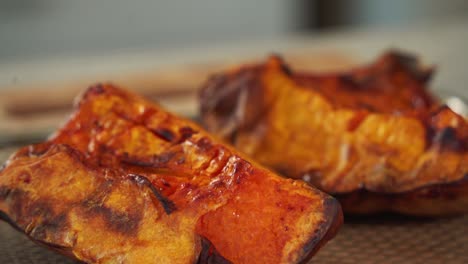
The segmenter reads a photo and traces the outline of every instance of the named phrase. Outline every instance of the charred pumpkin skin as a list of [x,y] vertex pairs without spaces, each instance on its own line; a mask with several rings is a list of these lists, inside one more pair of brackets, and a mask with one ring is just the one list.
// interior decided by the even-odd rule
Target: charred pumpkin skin
[[432,72],[431,68],[423,68],[415,58],[401,53],[391,52],[384,55],[372,65],[356,69],[346,73],[330,74],[295,73],[278,57],[273,56],[264,64],[244,66],[212,77],[203,87],[200,94],[202,120],[207,129],[229,142],[261,163],[291,178],[302,179],[324,191],[338,197],[341,201],[345,211],[356,213],[371,213],[387,211],[418,215],[441,215],[467,212],[468,208],[467,182],[468,168],[468,121],[442,105],[426,91],[426,85]]
[[89,89],[78,102],[76,111],[68,122],[46,142],[21,149],[11,157],[0,174],[0,209],[2,217],[37,242],[84,262],[93,263],[299,263],[310,258],[316,250],[334,235],[342,221],[340,206],[333,198],[301,182],[282,178],[248,160],[229,147],[222,144],[193,123],[173,115],[137,96],[109,85],[98,85]]

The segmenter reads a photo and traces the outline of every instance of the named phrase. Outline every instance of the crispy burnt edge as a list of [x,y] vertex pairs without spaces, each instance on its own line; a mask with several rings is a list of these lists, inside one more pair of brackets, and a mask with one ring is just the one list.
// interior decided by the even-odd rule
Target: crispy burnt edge
[[[73,253],[72,248],[59,246],[55,244],[42,241],[34,238],[30,236],[22,229],[4,212],[0,210],[0,220],[1,220],[7,223],[11,226],[18,232],[24,235],[29,238],[29,240],[42,247],[69,258],[72,259],[78,263],[86,263],[76,257]],[[231,264],[232,262],[226,259],[218,252],[213,244],[205,237],[199,236],[200,238],[201,249],[198,257],[194,264]]]
[[[248,129],[259,121],[268,107],[256,100],[261,96],[262,91],[261,83],[257,76],[264,70],[263,65],[249,65],[240,69],[234,74],[218,74],[210,77],[204,87],[199,90],[198,98],[200,102],[199,109],[202,125],[210,131],[213,131],[213,126],[224,127],[232,127],[232,129],[226,131],[220,136],[235,146],[235,137],[239,129]],[[327,220],[311,237],[300,250],[303,251],[299,254],[298,263],[305,263],[313,257],[317,252],[323,246],[336,235],[343,222],[343,212],[339,202],[333,197],[325,198],[324,211]],[[243,104],[249,103],[240,98],[245,96],[254,102],[260,103],[261,109],[252,109],[255,111],[248,111],[248,115],[240,115],[234,112]],[[280,61],[281,70],[289,75],[293,72],[283,63],[281,58],[277,55],[272,55],[274,59]],[[227,91],[223,91],[223,87],[233,79],[238,77],[239,74],[241,80],[230,86]]]
[[173,201],[169,200],[167,197],[163,196],[151,182],[149,179],[144,176],[137,174],[128,174],[128,177],[137,183],[138,185],[143,186],[149,188],[154,197],[159,201],[164,210],[167,215],[169,215],[175,211],[177,210],[177,208]]
[[202,236],[200,236],[201,244],[201,250],[198,259],[195,263],[196,264],[231,264],[232,262],[226,259],[218,252],[213,244],[206,238]]
[[[73,253],[71,248],[58,245],[52,243],[48,243],[34,238],[28,234],[20,227],[16,223],[6,212],[0,210],[0,220],[5,222],[18,232],[26,236],[29,240],[38,245],[42,247],[55,252],[63,256],[70,258],[79,263],[85,263],[78,259]],[[26,155],[31,156],[39,156],[44,154],[52,145],[49,141],[33,145],[29,145],[21,148],[15,152],[1,165],[0,170],[0,175],[11,161],[17,157]],[[11,190],[6,190],[5,197],[9,196]],[[39,150],[35,148],[37,146]]]
[[324,199],[324,207],[323,214],[325,217],[326,221],[322,223],[321,227],[314,233],[312,235],[308,241],[302,246],[302,253],[299,257],[297,263],[301,264],[305,264],[329,241],[335,237],[338,232],[344,221],[343,212],[342,208],[339,202],[333,197],[326,194],[325,195],[329,196]]
[[[247,65],[237,70],[233,73],[222,73],[211,76],[203,85],[198,94],[200,119],[203,126],[209,131],[221,132],[221,137],[235,145],[236,134],[240,130],[247,130],[260,121],[268,109],[263,100],[263,88],[259,77],[261,73],[265,69],[265,65]],[[244,107],[255,106],[250,109],[245,110]],[[280,60],[276,55],[274,58]],[[285,72],[290,70],[284,68]]]
[[[69,258],[79,263],[87,263],[78,258],[73,252],[73,247],[67,247],[44,241],[29,234],[23,229],[5,212],[0,209],[0,220],[1,220],[7,223],[18,232],[26,236],[29,240],[42,247]],[[206,238],[197,234],[194,234],[199,237],[200,251],[194,263],[199,264],[226,264],[233,263],[226,259],[218,252],[213,244]],[[128,180],[141,187],[148,188],[155,197],[160,203],[165,213],[169,215],[177,209],[173,202],[160,194],[147,178],[141,175],[135,174],[128,174]],[[6,166],[11,160],[21,156],[39,157],[45,154],[52,148],[58,145],[48,141],[46,142],[27,146],[20,149],[15,153],[5,162],[0,170],[0,174]],[[63,145],[73,156],[81,161],[85,167],[89,167],[90,166],[83,157],[80,152],[67,145]],[[1,193],[6,197],[9,196],[12,190],[8,189]]]
[[[409,204],[413,201],[418,201],[427,200],[425,201],[431,204],[432,200],[440,198],[451,201],[456,201],[457,198],[465,195],[468,190],[468,173],[464,173],[466,174],[459,180],[452,182],[437,184],[430,184],[407,191],[395,193],[380,193],[371,191],[364,189],[360,189],[346,193],[339,193],[331,194],[339,200],[345,212],[358,215],[363,214],[377,214],[385,212],[391,212],[399,214],[411,215],[425,217],[431,217],[443,215],[446,216],[464,214],[465,210],[453,211],[449,212],[445,211],[441,214],[437,212],[435,213],[419,213],[413,213],[391,206],[396,203],[403,202]],[[367,210],[363,211],[359,210],[361,205],[372,200],[372,205],[371,210]],[[387,205],[386,207],[381,205]]]
[[[468,152],[468,132],[464,131],[463,127],[458,130],[450,126],[446,126],[442,128],[437,128],[437,124],[433,124],[431,121],[432,118],[438,117],[439,114],[443,114],[443,112],[450,112],[458,118],[463,122],[468,122],[468,119],[467,119],[451,110],[447,105],[441,105],[434,110],[429,112],[426,117],[422,117],[421,119],[417,119],[423,124],[426,134],[425,140],[426,144],[426,149],[435,146],[439,146],[441,151],[448,151],[458,153],[463,153]],[[465,132],[465,135],[462,133]]]
[[[263,71],[270,67],[272,62],[292,81],[297,84],[300,89],[309,89],[306,84],[300,85],[303,78],[307,79],[309,73],[293,71],[279,54],[270,54],[267,62],[256,64],[244,65],[232,71],[214,74],[203,83],[198,93],[200,119],[204,127],[211,131],[218,131],[222,128],[230,128],[222,131],[222,137],[235,144],[235,138],[238,130],[248,130],[260,120],[269,107],[263,99],[263,85],[259,77]],[[392,71],[396,68],[406,71],[411,78],[424,85],[415,93],[428,105],[436,104],[437,100],[427,90],[425,84],[429,82],[434,74],[435,67],[423,67],[416,56],[396,49],[391,49],[382,55],[375,61],[366,65],[353,68],[345,72],[332,72],[316,76],[335,76],[342,81],[354,83],[353,88],[358,89],[363,81],[362,75],[366,76],[365,81],[374,75],[378,76]],[[374,112],[364,106],[364,109],[354,109],[357,111],[362,110]],[[249,107],[248,112],[244,109]]]
[[[22,229],[4,212],[0,210],[0,220],[6,222],[18,232],[24,235],[29,238],[29,240],[42,247],[69,258],[79,263],[86,263],[76,257],[73,253],[72,248],[59,246],[55,244],[42,241],[34,238],[30,236]],[[205,237],[199,236],[200,238],[201,249],[199,255],[194,264],[232,264],[232,262],[226,259],[218,252],[213,244]]]
[[[307,79],[311,78],[330,77],[334,77],[341,82],[350,86],[346,88],[355,90],[368,89],[367,83],[386,77],[394,75],[399,71],[403,71],[408,78],[420,84],[413,92],[415,96],[422,98],[427,107],[438,103],[437,99],[428,92],[426,85],[430,82],[434,75],[436,67],[423,65],[418,57],[413,54],[396,49],[390,49],[379,56],[373,61],[369,63],[353,67],[346,71],[318,73],[303,71],[294,72],[289,69],[286,62],[279,56],[276,57],[282,65],[283,72],[291,77],[298,84],[303,88],[309,89]],[[373,89],[381,90],[381,87],[375,86]],[[366,108],[364,105],[359,107]]]
[[[202,125],[209,131],[218,131],[220,127],[229,127],[230,129],[222,132],[221,137],[235,146],[236,136],[239,131],[248,131],[250,127],[260,121],[263,114],[268,108],[261,96],[262,85],[258,75],[268,67],[267,63],[242,66],[234,71],[214,75],[205,82],[199,91],[198,97],[200,104],[199,112],[201,117]],[[462,153],[468,151],[468,141],[457,134],[455,129],[451,127],[437,128],[431,123],[431,119],[444,111],[453,111],[445,105],[434,105],[432,110],[422,113],[408,113],[408,116],[413,117],[421,123],[426,133],[425,141],[426,149],[433,147],[439,147],[440,151],[448,151]],[[346,73],[330,73],[339,76],[352,74],[361,71],[367,71],[373,67],[378,67],[377,71],[386,71],[385,64],[397,65],[408,72],[413,78],[425,84],[430,81],[434,73],[435,67],[423,68],[417,56],[394,49],[388,51],[373,63],[352,69]],[[332,194],[343,199],[347,199],[358,194],[387,199],[394,196],[412,193],[418,193],[423,189],[433,188],[438,184],[438,189],[459,184],[465,180],[463,178],[451,182],[423,185],[413,190],[404,192],[386,193],[379,193],[368,189],[364,186],[348,193]],[[291,70],[282,57],[273,53],[269,58],[277,62],[280,70],[293,81],[296,73]],[[248,112],[248,117],[236,116],[239,107],[245,107],[249,102],[241,98],[246,93],[248,98],[258,107]],[[436,101],[424,86],[422,96],[426,97],[429,102],[436,103]],[[357,108],[356,113],[359,118],[358,122],[353,129],[357,128],[364,118]],[[274,170],[281,175],[288,175],[286,170]],[[230,89],[225,91],[226,84]],[[343,205],[344,211],[348,209]]]
[[[317,251],[336,235],[343,222],[343,212],[340,203],[333,197],[321,191],[317,190],[322,193],[322,198],[324,202],[323,211],[324,221],[319,225],[308,241],[304,244],[302,248],[298,248],[299,253],[297,263],[305,263],[313,257]],[[215,245],[206,238],[200,235],[202,248],[197,263],[218,263],[222,264],[231,262],[223,257],[216,249]],[[260,84],[256,78],[257,74],[251,74],[250,72],[246,72],[247,74],[242,82],[243,83],[247,82],[257,87],[255,93],[254,99],[261,94],[261,90]],[[90,93],[105,93],[102,83],[97,85],[93,86],[88,91],[84,93],[83,98],[86,98]],[[249,118],[247,127],[255,123],[255,120],[262,117],[261,113],[254,118]],[[281,64],[282,70],[291,73],[291,71],[283,64]],[[261,68],[252,66],[248,69],[258,70],[262,70]],[[216,81],[227,81],[220,75],[221,79],[215,80]],[[276,59],[281,60],[277,55],[274,55]],[[194,133],[192,129],[190,129],[189,134]],[[184,131],[181,131],[182,137],[184,137]],[[262,167],[262,166],[254,162],[257,166]],[[237,88],[233,91],[237,93]],[[105,84],[107,85],[114,86],[111,84]],[[135,176],[142,176],[140,175],[132,175]],[[169,214],[170,212],[165,211]]]
[[[424,84],[428,83],[432,78],[436,69],[435,65],[427,67],[421,64],[421,62],[417,56],[411,53],[407,52],[397,49],[391,49],[386,52],[373,64],[368,65],[363,68],[372,69],[375,65],[384,64],[398,65],[408,72],[414,79]],[[433,99],[429,93],[422,96],[434,103]],[[421,87],[427,91],[425,86]]]
[[[320,224],[315,232],[311,234],[311,238],[298,250],[301,251],[297,263],[305,263],[314,256],[317,251],[331,239],[335,236],[343,222],[343,214],[340,205],[337,200],[330,196],[323,194],[327,196],[324,200],[324,209],[323,213],[325,221]],[[72,247],[66,247],[40,240],[29,235],[21,228],[4,212],[0,210],[0,219],[6,222],[19,232],[26,235],[34,243],[81,263],[86,263],[76,257]],[[217,251],[215,246],[205,237],[195,234],[200,240],[201,248],[195,263],[200,264],[204,263],[215,264],[233,263],[226,259]],[[40,156],[44,154],[51,148],[57,145],[50,139],[42,143],[27,146],[20,149],[9,158],[0,169],[0,173],[6,167],[10,160],[18,156]],[[130,174],[129,179],[138,185],[148,187],[153,194],[161,204],[166,213],[170,214],[177,209],[173,203],[160,195],[159,193],[154,191],[154,188],[146,177],[136,174]],[[86,98],[91,93],[105,93],[103,85],[99,84],[92,86],[79,97],[79,100],[75,101],[75,110],[80,107],[80,102]],[[80,152],[69,146],[65,145],[75,155],[87,166],[86,160],[84,160]],[[53,138],[55,133],[49,138]]]
[[22,229],[4,212],[0,210],[0,220],[1,220],[7,223],[12,227],[18,232],[26,236],[29,240],[42,247],[69,258],[72,259],[78,263],[86,263],[75,257],[77,256],[73,254],[72,248],[60,246],[52,243],[48,243],[40,240],[38,240],[29,235]]

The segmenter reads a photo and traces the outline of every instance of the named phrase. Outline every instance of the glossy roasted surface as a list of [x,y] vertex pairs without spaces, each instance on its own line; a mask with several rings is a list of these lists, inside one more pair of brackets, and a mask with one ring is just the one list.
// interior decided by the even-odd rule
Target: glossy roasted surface
[[77,104],[77,110],[66,124],[46,142],[21,149],[10,158],[0,175],[0,215],[36,242],[85,262],[96,263],[298,263],[309,259],[319,247],[334,235],[342,221],[341,209],[334,199],[302,182],[282,178],[244,158],[231,148],[222,144],[191,122],[175,116],[137,96],[109,85],[97,85],[88,90]]
[[205,84],[200,94],[202,119],[208,130],[217,134],[260,162],[291,178],[301,178],[327,192],[338,196],[342,200],[344,211],[364,213],[390,211],[421,215],[435,215],[466,212],[468,207],[468,121],[441,104],[425,89],[432,70],[421,66],[418,60],[409,55],[396,52],[388,52],[371,65],[343,73],[330,74],[294,73],[279,57],[272,57],[264,64],[244,66],[213,77]]
[[404,112],[421,111],[426,111],[431,109],[431,107],[438,104],[437,100],[426,91],[426,85],[432,76],[433,68],[425,68],[420,65],[418,60],[409,55],[393,52],[388,52],[382,56],[370,66],[353,69],[349,72],[334,74],[317,74],[305,72],[294,73],[292,77],[298,85],[318,92],[337,108],[344,108],[392,114],[396,114]]
[[[400,215],[384,215],[357,217],[346,217],[346,221],[335,238],[319,251],[308,263],[321,264],[339,263],[344,264],[368,263],[430,264],[451,263],[468,263],[468,235],[468,215],[457,217],[444,217],[433,219],[405,217]],[[0,221],[0,232],[1,236],[0,251],[0,263],[33,264],[46,264],[53,263],[70,264],[79,262],[67,259],[28,241],[26,237],[6,224]],[[0,162],[6,161],[6,155],[14,151],[7,149],[0,149]]]

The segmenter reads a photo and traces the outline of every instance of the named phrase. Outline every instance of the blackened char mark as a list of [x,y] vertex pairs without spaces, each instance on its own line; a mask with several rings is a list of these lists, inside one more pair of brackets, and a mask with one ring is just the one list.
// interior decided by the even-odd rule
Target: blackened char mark
[[445,127],[435,135],[433,139],[433,143],[438,144],[440,145],[442,149],[459,152],[457,151],[462,151],[463,146],[461,141],[457,138],[456,131],[454,128],[450,127]]
[[185,141],[191,137],[198,132],[194,130],[190,127],[186,126],[185,127],[181,127],[179,130],[180,136],[180,140],[179,138],[178,143],[181,143]]
[[81,100],[75,101],[75,106],[79,106],[81,104],[85,101],[90,100],[88,99],[94,95],[98,95],[103,94],[106,92],[103,84],[102,83],[98,83],[91,86],[85,91],[81,97]]
[[[69,229],[69,221],[68,216],[64,213],[57,213],[54,209],[54,200],[45,198],[37,199],[33,199],[29,193],[19,189],[8,189],[4,187],[0,187],[0,200],[7,199],[9,207],[7,211],[8,215],[4,212],[0,217],[32,238],[36,240],[43,240],[49,236],[55,236],[58,240],[61,235]],[[18,223],[13,223],[14,220]]]
[[24,229],[23,231],[6,213],[0,210],[0,220],[2,220],[9,224],[18,231],[24,233]]
[[127,236],[132,237],[138,234],[139,228],[143,217],[143,213],[140,208],[136,205],[124,208],[124,212],[119,212],[123,210],[116,210],[105,205],[105,201],[110,193],[112,192],[115,185],[115,181],[109,180],[108,181],[101,183],[89,197],[81,202],[80,206],[84,209],[84,217],[91,219],[99,217],[105,221],[107,227],[111,230]]
[[[56,244],[46,242],[41,240],[37,240],[37,239],[31,237],[35,243],[45,247],[65,256],[71,257],[77,261],[77,263],[85,263],[78,260],[69,247],[63,246]],[[0,220],[2,220],[8,223],[9,224],[19,232],[23,234],[25,234],[24,230],[19,227],[5,212],[1,211],[0,212]]]
[[144,159],[139,157],[135,157],[131,156],[127,153],[125,153],[120,157],[119,158],[122,163],[134,166],[144,167],[159,168],[166,167],[166,164],[177,154],[174,152],[166,152],[158,155],[156,155],[150,158]]
[[102,83],[99,83],[94,85],[89,88],[89,92],[91,92],[97,94],[101,94],[105,92],[104,88]]
[[7,198],[10,193],[11,189],[7,187],[4,186],[0,186],[0,200],[4,200],[7,199]]
[[[37,240],[45,240],[51,233],[55,236],[59,236],[63,233],[67,232],[69,229],[69,222],[68,217],[65,212],[57,215],[53,215],[53,211],[45,205],[46,206],[40,206],[37,208],[46,208],[44,215],[49,216],[43,218],[43,220],[35,225],[33,229],[29,231],[29,236]],[[41,219],[38,215],[36,218]]]
[[226,101],[227,105],[219,102],[224,99],[224,96],[234,94],[236,90],[228,91],[222,88],[228,84],[229,80],[228,76],[224,74],[217,74],[210,77],[206,83],[204,84],[203,89],[200,89],[199,99],[202,103],[200,105],[200,112],[203,114],[200,116],[204,116],[205,114],[214,113],[221,115],[228,115],[235,106],[235,101]]
[[139,227],[142,217],[140,212],[131,212],[130,214],[117,212],[111,208],[101,205],[96,205],[88,208],[87,212],[92,216],[101,216],[105,221],[110,229],[121,234],[129,236],[135,236],[138,232]]
[[183,142],[192,136],[192,135],[198,133],[190,127],[186,126],[187,127],[180,127],[179,132],[180,136],[178,140],[176,140],[177,135],[169,129],[163,128],[152,129],[151,131],[157,136],[162,139],[168,142],[174,143],[179,143]]
[[200,255],[196,263],[197,264],[230,264],[233,263],[229,261],[219,254],[216,249],[210,241],[204,237],[201,237],[201,242],[202,248],[200,254]]
[[175,136],[173,132],[165,128],[158,128],[156,129],[151,129],[151,130],[155,135],[164,140],[168,142],[173,142],[176,136]]
[[142,186],[145,186],[149,188],[157,199],[161,204],[164,210],[168,215],[177,210],[177,209],[174,203],[166,197],[163,196],[153,185],[150,181],[150,180],[145,177],[141,175],[135,174],[129,174],[129,177],[133,180],[138,184]]
[[397,50],[391,50],[381,58],[385,63],[385,68],[389,69],[402,68],[411,74],[411,77],[420,82],[425,83],[429,82],[434,72],[434,67],[425,67],[421,66],[420,60],[416,56]]
[[205,152],[209,150],[213,147],[212,142],[206,137],[204,137],[200,139],[196,142],[197,147],[200,148],[200,151]]
[[[304,259],[301,259],[300,263],[305,263],[305,262],[310,256],[312,254],[316,251],[316,247],[319,243],[322,238],[323,234],[323,230],[319,229],[317,229],[311,236],[307,242],[302,246],[302,258]],[[324,221],[322,221],[318,223],[320,226],[324,225]]]
[[425,149],[427,150],[432,147],[433,143],[433,140],[436,134],[436,130],[431,126],[430,125],[426,125],[425,134]]
[[364,75],[362,76],[354,74],[354,75],[350,73],[345,73],[337,76],[339,81],[340,81],[340,87],[341,87],[347,90],[354,91],[371,92],[374,88],[378,88],[373,85],[376,81],[376,76],[370,75]]
[[331,197],[324,198],[323,207],[323,212],[324,220],[319,222],[319,228],[311,235],[310,239],[306,242],[302,248],[302,255],[298,261],[298,263],[307,263],[308,261],[324,244],[335,236],[343,222],[343,215],[341,207],[339,203],[335,199]]
[[259,122],[265,115],[267,110],[264,104],[264,89],[261,78],[265,65],[260,66],[251,66],[243,68],[232,74],[217,75],[209,79],[202,88],[200,95],[201,107],[200,111],[204,125],[214,131],[222,131],[221,137],[228,139],[238,130],[247,129],[251,129],[257,126]]
[[272,55],[271,53],[269,60],[272,60],[279,64],[279,66],[282,72],[287,75],[290,76],[294,75],[292,70],[285,62],[282,56],[278,53],[273,53]]

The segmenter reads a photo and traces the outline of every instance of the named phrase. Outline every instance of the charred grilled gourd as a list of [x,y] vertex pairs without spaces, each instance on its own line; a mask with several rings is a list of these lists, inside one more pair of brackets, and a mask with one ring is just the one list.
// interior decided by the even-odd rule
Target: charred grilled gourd
[[129,92],[107,85],[96,85],[82,95],[70,120],[46,142],[22,148],[10,158],[0,174],[0,215],[36,242],[87,263],[300,263],[309,259],[320,246],[333,237],[342,221],[340,205],[333,198],[299,181],[282,178],[256,164],[211,136],[194,123],[169,113],[157,106]]
[[202,120],[207,129],[229,142],[261,163],[291,178],[302,179],[324,191],[339,198],[345,212],[358,213],[370,213],[390,211],[414,215],[440,215],[468,212],[468,123],[466,119],[442,105],[426,89],[433,68],[424,68],[415,57],[392,51],[384,55],[373,64],[344,73],[328,74],[300,73],[293,72],[279,57],[273,56],[264,64],[243,66],[212,77],[203,87],[200,94]]

